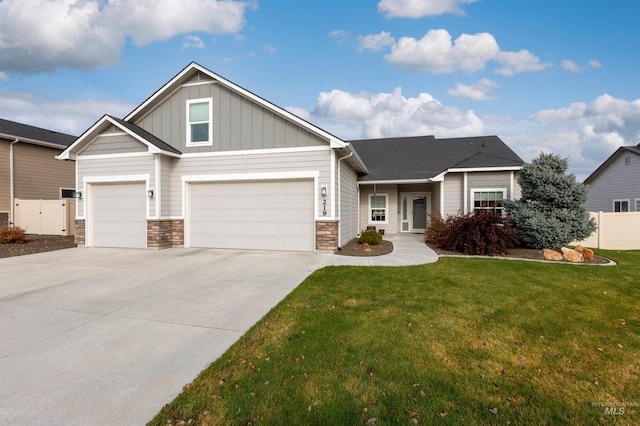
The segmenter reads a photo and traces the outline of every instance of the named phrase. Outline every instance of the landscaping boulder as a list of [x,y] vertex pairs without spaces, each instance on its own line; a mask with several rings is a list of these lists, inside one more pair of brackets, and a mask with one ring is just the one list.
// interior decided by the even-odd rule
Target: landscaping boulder
[[581,245],[577,245],[575,248],[576,251],[583,255],[583,256],[587,261],[592,262],[594,259],[594,254],[592,250]]
[[563,259],[563,254],[559,252],[549,249],[543,249],[543,255],[545,259],[552,261],[562,261]]
[[567,261],[576,263],[580,263],[584,262],[584,256],[576,250],[567,248],[562,246],[561,250],[563,254],[563,256]]

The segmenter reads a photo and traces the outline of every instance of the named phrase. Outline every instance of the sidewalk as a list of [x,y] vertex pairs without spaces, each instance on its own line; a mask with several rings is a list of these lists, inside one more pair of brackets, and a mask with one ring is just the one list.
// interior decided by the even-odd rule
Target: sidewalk
[[423,234],[391,234],[384,237],[387,240],[392,242],[394,246],[393,252],[388,255],[367,257],[332,255],[322,266],[408,266],[419,265],[436,262],[439,256],[425,244]]

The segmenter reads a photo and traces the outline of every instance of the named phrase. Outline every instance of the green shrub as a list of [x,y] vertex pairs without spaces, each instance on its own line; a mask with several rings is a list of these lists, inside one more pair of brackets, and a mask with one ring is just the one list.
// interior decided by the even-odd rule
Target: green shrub
[[362,232],[359,239],[360,243],[366,243],[370,245],[379,245],[381,242],[383,238],[381,234],[377,231],[372,229],[368,230],[366,230]]
[[27,239],[22,229],[18,227],[12,227],[5,230],[0,230],[0,243],[4,244],[5,243],[17,243],[21,244],[27,242]]
[[437,245],[448,230],[449,226],[445,218],[443,218],[438,212],[435,214],[429,214],[429,222],[427,228],[425,232],[425,242],[428,243]]
[[480,210],[464,215],[448,217],[446,220],[448,227],[446,234],[442,237],[438,246],[443,249],[471,255],[497,255],[504,254],[507,249],[515,247],[517,242],[515,234],[509,221],[499,213],[491,209],[486,210]]

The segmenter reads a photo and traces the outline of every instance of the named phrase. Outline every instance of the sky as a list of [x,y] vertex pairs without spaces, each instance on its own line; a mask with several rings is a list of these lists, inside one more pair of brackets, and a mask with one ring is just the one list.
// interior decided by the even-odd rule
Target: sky
[[439,138],[497,135],[527,162],[544,152],[569,158],[569,170],[581,182],[621,145],[640,144],[640,0],[631,0],[224,0],[0,0],[0,117],[79,136],[106,113],[122,118],[193,61],[242,87],[336,135],[343,140],[423,135]]

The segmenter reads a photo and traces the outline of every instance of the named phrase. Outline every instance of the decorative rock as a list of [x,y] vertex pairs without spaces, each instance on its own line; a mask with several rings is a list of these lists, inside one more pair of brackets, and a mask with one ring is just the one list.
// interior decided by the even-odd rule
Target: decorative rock
[[586,247],[582,253],[582,254],[587,261],[592,262],[594,261],[594,253],[591,249],[587,248]]
[[562,253],[549,249],[543,249],[543,255],[545,259],[553,261],[562,261],[563,257]]
[[371,252],[372,250],[369,244],[367,243],[363,243],[364,251],[367,252]]
[[576,245],[574,249],[578,252],[582,254],[586,248],[581,245]]
[[563,256],[567,261],[576,263],[580,263],[584,262],[584,256],[580,253],[575,250],[564,247],[562,247],[561,250],[563,254]]

